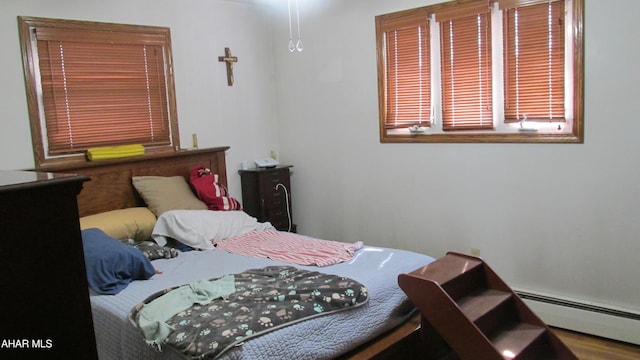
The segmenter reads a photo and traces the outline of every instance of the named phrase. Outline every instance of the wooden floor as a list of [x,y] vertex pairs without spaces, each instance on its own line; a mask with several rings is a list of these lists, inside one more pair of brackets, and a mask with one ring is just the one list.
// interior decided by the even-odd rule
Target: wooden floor
[[636,360],[640,359],[640,346],[610,340],[561,329],[553,328],[553,332],[565,343],[580,360]]
[[[552,330],[580,360],[640,360],[640,346],[602,338],[581,333],[557,328],[552,328]],[[403,359],[420,359],[420,356],[408,356],[401,351],[398,353],[393,351],[389,353],[387,349],[393,345],[402,344],[398,347],[400,350],[416,346],[410,343],[405,344],[403,343],[420,325],[420,319],[418,313],[408,321],[393,331],[379,338],[375,342],[367,344],[353,351],[338,358],[338,360]]]
[[[562,329],[552,328],[554,333],[561,339],[580,360],[636,360],[640,359],[640,346],[602,338]],[[389,359],[419,359],[421,356],[405,356],[401,354],[398,356],[394,353],[390,356],[382,353],[378,353],[380,345],[384,348],[389,346],[395,342],[400,340],[397,335],[390,335],[378,342],[376,346],[365,347],[364,349],[339,358],[340,360]],[[415,328],[418,324],[414,322],[411,326],[406,327],[406,331],[401,331],[405,336],[410,333],[411,327]]]

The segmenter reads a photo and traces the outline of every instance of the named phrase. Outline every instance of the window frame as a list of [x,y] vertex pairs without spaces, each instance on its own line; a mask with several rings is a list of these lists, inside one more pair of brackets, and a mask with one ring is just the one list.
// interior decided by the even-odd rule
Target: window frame
[[[384,34],[386,30],[384,24],[391,19],[400,24],[402,19],[414,17],[418,14],[426,14],[430,17],[439,12],[456,11],[462,8],[489,1],[485,0],[458,0],[376,16],[375,20],[376,32],[376,46],[378,77],[379,122],[379,134],[381,143],[584,143],[583,99],[584,95],[584,44],[583,40],[584,8],[584,0],[572,0],[569,19],[572,23],[565,25],[567,41],[571,41],[572,54],[567,54],[572,60],[573,81],[571,87],[572,103],[567,111],[572,114],[572,126],[570,132],[555,133],[543,131],[535,132],[531,131],[505,130],[504,115],[499,111],[494,111],[494,116],[498,117],[496,129],[490,130],[476,130],[449,132],[404,132],[385,128],[386,109],[385,88],[385,51]],[[441,79],[436,75],[432,79],[438,92],[432,91],[432,96],[439,97],[441,92],[440,83]],[[524,6],[529,4],[544,2],[540,0],[509,0]],[[438,51],[436,57],[439,61],[440,44],[432,44],[431,51]],[[499,64],[500,73],[502,73],[502,64]],[[429,101],[433,109],[433,101]],[[439,108],[434,112],[438,115]],[[442,121],[441,115],[437,121]],[[503,79],[501,74],[498,79]],[[438,22],[433,26],[439,26]],[[502,47],[500,43],[500,52]]]
[[43,92],[41,84],[39,63],[35,40],[31,33],[39,27],[53,28],[67,30],[85,30],[101,32],[126,32],[165,38],[162,47],[164,54],[165,83],[167,108],[170,144],[145,148],[145,156],[173,151],[180,148],[173,68],[170,29],[166,27],[146,26],[59,19],[18,16],[18,23],[23,62],[31,135],[36,169],[45,170],[50,167],[62,169],[66,166],[74,166],[88,162],[84,149],[75,153],[62,155],[47,155],[47,135],[44,123]]

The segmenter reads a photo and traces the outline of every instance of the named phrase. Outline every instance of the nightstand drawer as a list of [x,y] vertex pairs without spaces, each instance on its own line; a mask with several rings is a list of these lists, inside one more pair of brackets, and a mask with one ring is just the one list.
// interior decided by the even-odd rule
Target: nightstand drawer
[[260,168],[256,169],[240,170],[239,173],[241,175],[243,207],[246,213],[257,218],[261,222],[268,221],[279,230],[287,230],[294,229],[296,225],[292,224],[290,177],[289,166],[276,166],[278,167],[266,169]]
[[270,207],[278,207],[283,206],[286,202],[286,193],[283,187],[279,187],[279,188],[264,194],[263,201],[264,205]]
[[289,171],[288,169],[284,169],[280,171],[275,171],[266,173],[264,177],[266,182],[274,186],[275,186],[279,183],[282,183],[288,180]]
[[278,220],[287,220],[287,213],[285,208],[274,208],[270,209],[266,210],[267,215],[270,219],[275,221]]

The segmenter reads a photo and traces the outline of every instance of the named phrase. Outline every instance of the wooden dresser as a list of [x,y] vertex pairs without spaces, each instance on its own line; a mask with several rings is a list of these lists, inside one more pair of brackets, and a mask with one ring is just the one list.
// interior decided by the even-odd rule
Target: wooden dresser
[[242,197],[242,203],[244,211],[250,215],[257,218],[261,222],[269,221],[277,230],[285,231],[296,232],[296,226],[293,222],[291,208],[291,203],[290,168],[293,166],[285,165],[282,165],[271,168],[258,168],[243,170],[238,170],[241,177]]
[[95,340],[78,215],[77,197],[83,185],[89,178],[82,176],[24,171],[0,171],[0,220],[3,238],[0,242],[0,292],[1,296],[0,331],[0,358],[8,359],[29,358],[97,359]]

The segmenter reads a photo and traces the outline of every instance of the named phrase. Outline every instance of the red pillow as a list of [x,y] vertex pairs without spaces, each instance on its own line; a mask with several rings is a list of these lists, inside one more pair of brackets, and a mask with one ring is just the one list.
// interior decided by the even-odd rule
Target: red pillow
[[206,167],[201,166],[192,168],[190,176],[190,184],[199,199],[205,203],[210,210],[243,210],[241,205],[235,198],[228,196],[228,190],[223,185],[218,183],[218,175],[213,173]]

